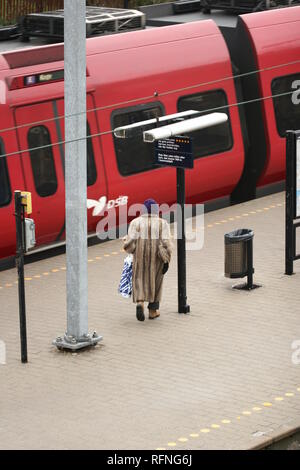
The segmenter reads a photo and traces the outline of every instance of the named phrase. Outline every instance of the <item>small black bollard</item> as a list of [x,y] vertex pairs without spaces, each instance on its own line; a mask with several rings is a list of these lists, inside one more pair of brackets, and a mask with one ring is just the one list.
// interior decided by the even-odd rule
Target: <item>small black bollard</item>
[[190,307],[187,303],[186,280],[186,250],[185,227],[185,211],[184,213],[185,205],[185,168],[177,168],[177,204],[181,209],[180,220],[178,217],[177,223],[180,228],[181,226],[181,233],[177,241],[177,251],[178,273],[178,313],[182,313],[186,314],[190,312]]
[[28,363],[27,344],[26,312],[25,293],[24,266],[25,238],[24,224],[25,216],[25,208],[22,202],[22,193],[19,191],[15,191],[15,206],[16,228],[16,263],[18,274],[18,282],[19,304],[20,335],[21,345],[21,363]]

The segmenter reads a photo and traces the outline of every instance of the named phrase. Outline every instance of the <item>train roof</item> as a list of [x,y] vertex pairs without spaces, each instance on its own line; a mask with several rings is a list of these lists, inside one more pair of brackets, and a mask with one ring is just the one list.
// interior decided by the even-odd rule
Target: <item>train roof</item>
[[266,11],[247,14],[242,15],[241,17],[244,23],[247,24],[248,28],[257,28],[273,26],[277,25],[282,24],[292,23],[299,20],[300,16],[300,6],[294,6],[294,7],[275,9],[270,10]]
[[[195,12],[178,14],[173,14],[172,3],[164,3],[162,4],[156,4],[139,8],[142,12],[146,14],[147,22],[146,30],[157,29],[158,26],[168,26],[201,21],[213,20],[218,27],[235,27],[237,22],[237,15],[231,14],[218,10],[212,10],[211,15],[205,15],[199,11]],[[25,43],[20,40],[15,38],[10,40],[0,41],[0,55],[20,50],[24,50],[42,47],[43,46],[49,46],[55,42],[48,39],[49,38],[32,37],[29,43]],[[112,39],[115,35],[109,35],[108,37]],[[0,68],[3,68],[3,63],[1,67],[1,58],[0,60]],[[131,34],[135,34],[134,30]],[[106,36],[100,36],[103,38]]]
[[[197,22],[172,26],[168,28],[157,28],[124,33],[87,39],[87,57],[98,54],[101,54],[142,47],[158,45],[164,43],[216,35],[221,35],[217,25],[211,20]],[[9,70],[43,64],[63,61],[64,57],[64,43],[58,44],[37,46],[20,50],[21,49],[0,53],[0,71]]]
[[[259,67],[269,67],[283,62],[298,61],[300,50],[300,6],[293,7],[243,15],[240,17],[239,22],[243,23],[251,39],[254,50],[256,54],[256,60]],[[280,76],[280,69],[278,71]]]
[[[218,26],[212,20],[208,20],[178,25],[87,39],[87,91],[95,90],[101,94],[101,103],[105,106],[113,102],[117,103],[123,100],[125,95],[131,100],[133,89],[135,97],[144,97],[146,92],[145,84],[150,84],[154,92],[163,93],[169,89],[171,82],[174,89],[182,89],[188,83],[195,84],[195,75],[200,70],[205,73],[209,80],[217,80],[225,74],[231,75],[231,65],[229,53],[224,39]],[[30,94],[23,91],[27,86],[23,78],[38,74],[47,74],[64,69],[63,59],[64,47],[63,43],[59,44],[9,52],[0,55],[0,78],[5,79],[8,85],[8,94],[7,101],[12,106],[24,105],[28,102],[37,102],[45,98],[50,99],[64,97],[64,84],[62,80],[54,85],[43,80],[43,85],[31,87]]]

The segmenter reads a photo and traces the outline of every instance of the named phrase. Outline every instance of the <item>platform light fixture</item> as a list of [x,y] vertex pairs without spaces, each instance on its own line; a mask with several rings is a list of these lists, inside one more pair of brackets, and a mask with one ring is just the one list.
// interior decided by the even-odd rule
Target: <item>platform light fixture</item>
[[226,113],[216,113],[218,112],[190,119],[185,120],[168,125],[143,132],[143,138],[145,143],[151,143],[157,140],[164,139],[180,135],[202,129],[221,124],[228,121],[228,117]]
[[170,124],[174,121],[181,119],[189,119],[198,114],[200,111],[190,110],[184,112],[158,117],[156,120],[155,118],[135,123],[130,125],[119,127],[114,130],[114,136],[117,138],[123,138],[123,139],[136,136],[138,133],[142,134],[146,129],[144,128],[148,127],[151,129],[156,123],[163,124],[161,123]]

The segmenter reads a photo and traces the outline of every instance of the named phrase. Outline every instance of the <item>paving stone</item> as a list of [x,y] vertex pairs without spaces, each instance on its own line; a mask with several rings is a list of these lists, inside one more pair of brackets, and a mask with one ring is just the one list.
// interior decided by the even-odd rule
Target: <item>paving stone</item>
[[[89,321],[91,332],[95,329],[105,338],[96,348],[74,354],[57,351],[51,344],[52,339],[64,333],[66,326],[66,315],[64,255],[34,263],[26,266],[26,288],[29,365],[20,364],[17,285],[15,269],[0,273],[0,339],[7,344],[7,364],[0,367],[0,449],[154,449],[158,447],[173,448],[167,444],[175,441],[177,449],[248,449],[263,442],[268,433],[280,433],[284,426],[300,418],[300,366],[292,363],[292,342],[300,339],[299,307],[300,299],[299,281],[300,263],[295,263],[296,276],[284,277],[284,197],[281,193],[206,214],[205,219],[206,230],[204,249],[187,253],[188,300],[191,306],[191,315],[178,315],[177,308],[176,252],[166,278],[160,319],[152,322],[137,323],[133,303],[121,298],[117,291],[124,255],[121,251],[121,241],[117,240],[89,248],[89,288]],[[240,283],[224,278],[224,234],[236,228],[251,228],[255,231],[254,248],[255,280],[264,286],[254,292],[239,292],[231,289],[232,284]],[[284,401],[276,401],[275,397],[283,397]],[[252,415],[244,415],[242,411],[250,411]],[[186,442],[178,441],[183,437],[188,438]],[[290,391],[294,396],[285,396]]]

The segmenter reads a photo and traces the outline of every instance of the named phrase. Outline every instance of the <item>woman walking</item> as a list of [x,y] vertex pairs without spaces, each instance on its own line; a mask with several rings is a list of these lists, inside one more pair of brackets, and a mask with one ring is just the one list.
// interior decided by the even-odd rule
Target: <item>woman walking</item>
[[168,270],[172,249],[170,230],[169,224],[164,220],[159,217],[159,208],[157,203],[152,199],[147,199],[144,203],[145,209],[145,213],[132,221],[129,227],[128,234],[124,241],[124,248],[126,252],[133,254],[133,275],[132,284],[133,302],[137,304],[136,311],[136,316],[139,321],[145,321],[144,306],[144,302],[148,302],[149,319],[154,319],[160,316],[159,309],[159,304],[162,296],[163,276]]

